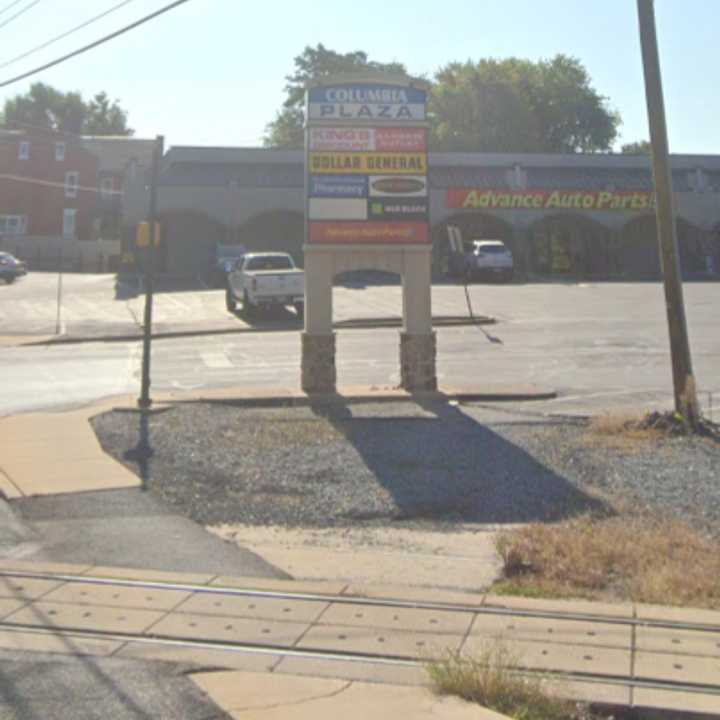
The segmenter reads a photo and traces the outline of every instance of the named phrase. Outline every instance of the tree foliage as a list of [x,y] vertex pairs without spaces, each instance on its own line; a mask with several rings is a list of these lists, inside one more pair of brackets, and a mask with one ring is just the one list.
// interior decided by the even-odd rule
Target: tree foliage
[[127,126],[127,114],[115,100],[111,102],[106,93],[102,92],[95,95],[90,101],[86,102],[80,93],[74,92],[65,93],[43,83],[34,83],[27,94],[15,96],[5,101],[4,112],[4,121],[7,126],[44,128],[65,133],[89,135],[133,135],[133,130]]
[[652,155],[652,146],[649,140],[641,140],[630,143],[623,144],[621,150],[623,154],[640,155]]
[[[536,62],[519,58],[495,59],[451,63],[436,72],[431,93],[432,147],[437,150],[455,151],[567,153],[609,151],[617,138],[620,116],[608,108],[607,100],[594,89],[587,71],[578,59],[558,54],[553,58]],[[370,70],[407,75],[406,67],[400,62],[384,63],[370,61],[365,52],[338,53],[319,44],[316,48],[308,46],[294,61],[294,73],[286,77],[286,99],[275,120],[267,126],[264,143],[268,147],[302,148],[304,141],[304,99],[308,83],[330,76]]]
[[274,121],[267,125],[263,145],[270,147],[299,148],[304,145],[304,104],[306,87],[311,82],[339,74],[348,74],[372,71],[406,75],[406,67],[398,62],[384,63],[370,60],[365,52],[359,51],[342,54],[326,48],[321,44],[314,48],[307,46],[301,55],[294,58],[294,73],[286,77],[286,98]]
[[500,152],[551,152],[564,153],[609,151],[617,136],[620,117],[607,107],[607,100],[592,87],[589,75],[579,60],[561,54],[551,59],[537,62],[515,58],[501,60],[485,59],[476,62],[452,63],[437,71],[430,104],[433,120],[433,146],[441,150]]

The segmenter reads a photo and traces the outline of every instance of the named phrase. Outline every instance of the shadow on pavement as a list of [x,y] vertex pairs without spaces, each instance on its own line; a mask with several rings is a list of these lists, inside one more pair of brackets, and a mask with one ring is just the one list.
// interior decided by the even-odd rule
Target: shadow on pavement
[[281,306],[276,306],[261,311],[247,312],[242,308],[238,308],[232,315],[250,327],[259,329],[264,327],[275,329],[283,328],[292,329],[296,329],[301,327],[303,323],[303,317],[287,307]]
[[355,417],[347,405],[315,405],[313,412],[331,423],[355,449],[381,486],[390,494],[397,509],[394,520],[421,520],[428,519],[495,524],[557,521],[586,512],[611,512],[605,504],[583,492],[566,479],[539,462],[526,451],[444,401],[417,401],[426,416]]

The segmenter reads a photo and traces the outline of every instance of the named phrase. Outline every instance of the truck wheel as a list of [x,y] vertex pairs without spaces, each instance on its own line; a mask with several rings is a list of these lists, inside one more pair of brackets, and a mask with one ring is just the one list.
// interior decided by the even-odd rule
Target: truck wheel
[[299,302],[294,304],[294,307],[298,318],[302,320],[304,317],[304,302]]
[[237,303],[235,298],[230,288],[227,288],[225,293],[226,297],[226,307],[228,312],[235,313],[237,308]]

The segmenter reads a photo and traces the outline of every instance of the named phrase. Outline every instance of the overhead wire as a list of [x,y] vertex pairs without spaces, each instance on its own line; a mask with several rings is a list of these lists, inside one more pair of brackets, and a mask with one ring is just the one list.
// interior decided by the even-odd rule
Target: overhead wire
[[[0,88],[8,86],[38,73],[56,66],[68,60],[85,53],[110,41],[190,1],[191,0],[177,0],[148,15],[141,18],[133,23],[63,56],[34,69],[23,73],[0,83]],[[35,0],[36,3],[41,0]]]
[[0,10],[0,15],[4,14],[6,12],[11,9],[15,6],[19,4],[23,0],[14,0],[13,2],[1,9]]
[[136,0],[124,0],[100,14],[93,17],[79,25],[17,56],[0,64],[0,69],[7,67],[60,41],[106,17]]
[[13,15],[0,24],[0,29],[4,28],[11,23],[16,19],[23,15],[34,7],[42,1],[40,0],[33,0],[33,1]]

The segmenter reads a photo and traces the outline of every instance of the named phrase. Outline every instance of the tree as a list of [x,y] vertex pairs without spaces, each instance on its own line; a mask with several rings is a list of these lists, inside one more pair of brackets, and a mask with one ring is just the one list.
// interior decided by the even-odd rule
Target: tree
[[623,154],[642,155],[651,155],[652,151],[651,143],[647,140],[642,140],[622,145],[621,151]]
[[306,86],[311,82],[339,74],[347,74],[373,71],[407,75],[406,67],[398,62],[384,63],[369,60],[366,52],[358,51],[342,54],[326,48],[321,43],[314,48],[307,46],[301,55],[294,59],[295,72],[285,77],[287,82],[285,87],[286,97],[281,110],[277,114],[275,120],[267,125],[264,140],[265,147],[300,148],[304,143],[304,107]]
[[111,102],[105,92],[98,93],[90,102],[85,102],[80,94],[75,92],[64,93],[44,83],[34,83],[26,95],[18,95],[5,101],[4,110],[4,121],[7,126],[45,128],[55,131],[74,134],[119,135],[132,135],[134,131],[127,127],[127,113],[119,106],[118,101]]
[[516,84],[507,81],[502,69],[496,61],[481,61],[476,65],[470,62],[462,63],[452,63],[439,71],[431,94],[430,109],[433,126],[432,144],[434,148],[446,151],[531,152],[538,147],[539,132],[529,99]]
[[502,60],[484,59],[477,62],[451,63],[437,72],[431,95],[430,107],[433,120],[433,145],[434,149],[495,152],[561,152],[566,153],[608,151],[616,138],[620,121],[619,115],[607,108],[607,99],[599,95],[592,86],[588,73],[578,59],[558,55],[552,59],[536,62],[515,58]]

